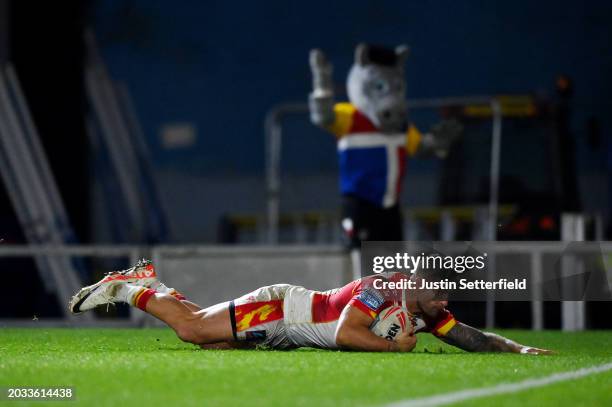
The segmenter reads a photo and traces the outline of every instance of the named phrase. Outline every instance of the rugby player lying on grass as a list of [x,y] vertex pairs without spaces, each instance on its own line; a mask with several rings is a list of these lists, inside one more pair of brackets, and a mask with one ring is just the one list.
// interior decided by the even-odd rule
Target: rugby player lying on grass
[[[175,290],[167,287],[157,279],[154,268],[150,261],[143,260],[130,269],[111,273],[97,283],[81,289],[71,300],[69,306],[71,312],[77,314],[102,305],[125,302],[156,317],[173,329],[181,340],[209,349],[249,348],[259,345],[276,349],[288,349],[302,347],[387,352],[410,352],[416,345],[416,333],[429,332],[449,344],[470,352],[509,352],[533,354],[547,354],[551,351],[522,345],[495,334],[484,332],[456,321],[447,308],[447,302],[442,293],[429,290],[411,290],[405,299],[404,306],[411,314],[412,329],[397,335],[392,342],[371,332],[370,327],[379,312],[393,304],[391,300],[397,292],[387,292],[373,288],[374,279],[396,280],[407,277],[400,273],[367,276],[336,289],[320,292],[286,284],[279,284],[263,287],[232,301],[221,303],[204,309],[189,301]],[[410,278],[418,280],[422,277],[418,271]]]

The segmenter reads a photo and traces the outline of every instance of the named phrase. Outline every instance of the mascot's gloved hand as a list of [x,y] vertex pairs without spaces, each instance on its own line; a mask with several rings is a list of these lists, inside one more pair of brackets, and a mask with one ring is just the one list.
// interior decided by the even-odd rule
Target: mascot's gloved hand
[[334,120],[334,104],[333,83],[332,74],[333,68],[321,50],[317,49],[310,50],[310,66],[312,74],[313,84],[313,91],[309,96],[309,107],[311,120],[315,125],[322,126],[330,125]]
[[429,133],[423,136],[423,149],[430,153],[432,153],[439,158],[442,159],[446,157],[453,142],[460,136],[463,131],[463,127],[456,119],[451,119],[449,120],[445,120],[432,126],[432,127]]

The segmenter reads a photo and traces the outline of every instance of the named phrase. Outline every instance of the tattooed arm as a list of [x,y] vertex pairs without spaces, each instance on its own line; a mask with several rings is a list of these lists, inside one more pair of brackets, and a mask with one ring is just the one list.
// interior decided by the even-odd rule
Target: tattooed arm
[[551,351],[522,345],[494,333],[483,332],[477,329],[462,323],[458,322],[455,326],[449,330],[445,336],[439,338],[449,344],[469,352],[509,352],[531,354],[539,355],[540,354],[551,354]]

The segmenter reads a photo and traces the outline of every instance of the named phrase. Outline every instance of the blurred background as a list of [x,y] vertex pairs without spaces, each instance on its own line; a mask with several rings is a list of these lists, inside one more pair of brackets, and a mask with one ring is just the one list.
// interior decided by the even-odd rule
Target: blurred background
[[[445,160],[410,159],[403,194],[405,238],[416,240],[477,240],[524,241],[527,268],[532,255],[547,261],[537,241],[609,240],[611,235],[612,174],[612,80],[612,5],[605,1],[474,1],[415,4],[370,1],[231,3],[225,2],[117,0],[44,2],[0,0],[0,120],[2,175],[0,195],[0,266],[17,289],[0,299],[0,318],[7,323],[35,320],[74,324],[64,312],[68,292],[111,268],[122,267],[141,256],[154,256],[163,278],[212,302],[273,282],[292,282],[322,289],[342,284],[350,274],[341,243],[335,140],[309,123],[306,101],[311,85],[308,50],[321,47],[333,64],[338,100],[346,99],[345,82],[358,42],[412,47],[406,70],[412,122],[425,128],[449,114],[459,119],[466,129]],[[457,317],[477,325],[547,328],[564,327],[562,304],[520,304],[507,307],[464,309]],[[573,329],[610,327],[608,303],[580,304]],[[122,307],[97,316],[132,324],[146,323]],[[499,177],[495,176],[494,123],[500,124]],[[209,297],[205,280],[219,282]],[[48,246],[38,251],[23,245],[28,243]],[[555,245],[554,263],[564,246]],[[490,100],[501,106],[497,118]],[[498,192],[492,202],[492,183]]]

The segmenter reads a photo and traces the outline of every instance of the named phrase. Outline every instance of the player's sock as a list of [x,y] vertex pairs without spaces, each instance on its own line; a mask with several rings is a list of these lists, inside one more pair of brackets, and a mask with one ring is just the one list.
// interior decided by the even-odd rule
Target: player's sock
[[179,300],[185,300],[186,298],[176,290],[174,288],[170,288],[168,287],[163,283],[159,281],[157,281],[152,284],[151,284],[150,288],[160,293],[172,295],[173,296]]
[[145,287],[127,284],[123,284],[116,294],[115,297],[118,301],[122,301],[127,303],[142,310],[146,310],[146,304],[151,297],[158,291],[151,289]]

